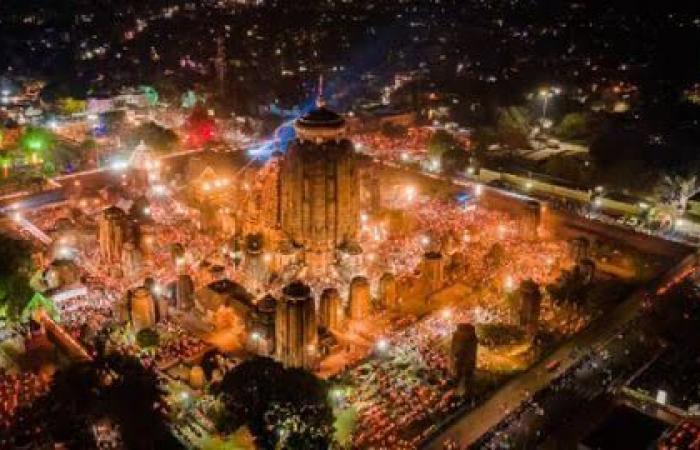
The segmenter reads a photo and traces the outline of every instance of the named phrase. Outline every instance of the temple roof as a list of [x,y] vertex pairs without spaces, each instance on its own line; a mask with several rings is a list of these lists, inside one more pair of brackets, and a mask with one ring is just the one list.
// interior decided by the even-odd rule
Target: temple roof
[[344,118],[335,112],[323,106],[319,106],[306,114],[296,121],[296,125],[305,128],[339,128],[344,126],[345,122]]

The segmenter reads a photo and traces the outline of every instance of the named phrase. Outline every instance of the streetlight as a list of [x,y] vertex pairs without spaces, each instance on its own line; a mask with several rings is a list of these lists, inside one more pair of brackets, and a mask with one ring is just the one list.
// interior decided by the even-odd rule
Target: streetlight
[[542,118],[542,124],[547,128],[545,124],[547,120],[547,111],[549,100],[556,95],[560,95],[562,93],[562,89],[558,87],[550,87],[548,88],[541,88],[538,93],[538,96],[543,99]]

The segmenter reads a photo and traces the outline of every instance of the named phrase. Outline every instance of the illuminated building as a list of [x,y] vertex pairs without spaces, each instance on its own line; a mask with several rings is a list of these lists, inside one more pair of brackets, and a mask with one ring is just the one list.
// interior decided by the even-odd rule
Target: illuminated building
[[180,274],[177,279],[175,292],[176,306],[177,310],[191,310],[194,305],[194,284],[191,277],[186,274]]
[[472,324],[466,323],[459,323],[452,336],[449,359],[449,368],[451,376],[457,381],[457,392],[462,395],[466,393],[472,381],[476,367],[478,342],[475,328]]
[[283,290],[282,299],[276,303],[275,330],[275,351],[276,359],[286,367],[292,367],[312,369],[317,362],[317,351],[318,333],[314,300],[309,286],[300,281],[295,281],[286,286]]
[[392,309],[398,307],[398,298],[396,280],[393,274],[389,273],[384,273],[379,281],[379,295],[380,303],[383,308]]
[[289,148],[280,168],[280,210],[281,228],[295,244],[303,245],[305,261],[313,273],[323,273],[334,260],[334,251],[341,245],[356,241],[359,227],[359,175],[356,156],[351,142],[345,138],[346,121],[339,115],[324,106],[323,100],[319,98],[317,107],[295,122],[296,140]]
[[442,288],[444,284],[444,270],[443,257],[440,252],[432,251],[424,253],[423,266],[423,275],[428,291],[432,293]]
[[121,255],[125,238],[125,212],[116,206],[112,206],[104,210],[99,220],[98,229],[98,238],[101,256],[103,261],[117,263],[121,262]]
[[589,257],[590,247],[590,243],[588,239],[584,237],[578,237],[570,240],[570,251],[572,259],[577,263],[579,263],[583,260]]
[[253,289],[260,289],[264,287],[268,277],[268,270],[266,258],[263,249],[263,239],[261,234],[255,234],[246,236],[245,243],[245,253],[243,267],[249,281],[251,282],[249,287]]
[[353,320],[358,320],[367,318],[371,312],[371,302],[369,282],[364,276],[358,276],[353,278],[350,284],[348,306],[349,318]]
[[122,273],[128,277],[133,277],[137,275],[141,268],[141,255],[139,249],[131,242],[126,242],[123,247],[121,258]]
[[520,304],[519,317],[519,325],[525,328],[526,331],[530,334],[534,334],[538,326],[540,311],[540,307],[542,296],[539,286],[532,280],[525,280],[520,284],[519,291],[519,300]]
[[326,330],[333,329],[338,329],[341,321],[341,300],[338,290],[334,288],[327,288],[322,292],[319,304],[318,325]]
[[130,311],[131,323],[135,332],[139,331],[146,328],[150,328],[154,326],[156,322],[156,315],[155,304],[151,295],[146,288],[140,287],[132,291],[130,297]]
[[249,330],[247,344],[249,350],[260,355],[269,356],[274,355],[275,343],[275,322],[277,303],[275,298],[268,294],[257,303],[249,321],[248,330]]

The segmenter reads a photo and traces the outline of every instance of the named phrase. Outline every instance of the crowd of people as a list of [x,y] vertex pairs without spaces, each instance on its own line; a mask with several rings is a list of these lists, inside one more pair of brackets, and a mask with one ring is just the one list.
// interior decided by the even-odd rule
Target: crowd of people
[[352,137],[355,147],[359,150],[380,158],[390,160],[419,161],[425,158],[430,138],[434,131],[427,127],[409,127],[404,135],[390,136],[380,132],[373,132],[357,134]]
[[443,314],[437,313],[380,340],[375,349],[373,357],[364,363],[349,370],[343,377],[349,381],[348,402],[358,409],[357,425],[353,439],[354,445],[358,447],[371,447],[405,449],[415,448],[432,430],[431,426],[460,404],[461,400],[456,394],[448,369],[449,362],[445,344],[452,332],[454,323],[469,320],[469,313],[466,309],[451,313],[449,317]]
[[7,442],[3,442],[3,430],[8,431],[19,418],[14,415],[23,407],[30,405],[35,399],[43,395],[48,391],[50,378],[40,373],[31,372],[27,371],[18,373],[7,373],[3,371],[0,374],[0,448],[5,448]]

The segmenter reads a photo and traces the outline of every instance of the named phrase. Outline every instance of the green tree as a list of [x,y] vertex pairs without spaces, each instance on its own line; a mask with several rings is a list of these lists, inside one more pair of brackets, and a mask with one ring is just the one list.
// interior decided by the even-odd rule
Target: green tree
[[431,135],[428,144],[428,155],[432,158],[441,158],[444,153],[453,148],[459,146],[455,138],[446,130],[438,130]]
[[591,119],[589,113],[573,112],[565,115],[560,122],[554,129],[554,134],[565,140],[586,141],[590,141],[592,132],[591,127]]
[[[96,449],[98,444],[92,431],[95,424],[101,422],[109,423],[118,431],[124,448],[137,450],[178,449],[183,448],[172,434],[158,405],[162,404],[163,392],[155,372],[145,368],[137,358],[118,354],[105,356],[100,355],[94,361],[76,363],[56,373],[48,393],[18,414],[24,419],[16,424],[17,429],[13,434],[27,436],[29,448],[45,448],[46,443],[62,442],[69,448]],[[33,435],[25,430],[38,430]]]
[[331,407],[328,401],[328,389],[326,383],[309,372],[299,369],[287,369],[273,359],[257,357],[244,362],[226,374],[221,382],[213,388],[225,408],[224,420],[218,425],[221,431],[227,433],[234,431],[246,424],[255,437],[260,448],[267,449],[279,448],[320,450],[329,448],[333,439],[333,416]]
[[18,240],[4,234],[0,234],[0,248],[3,256],[0,260],[0,309],[4,310],[7,319],[14,321],[19,319],[21,313],[32,297],[33,292],[29,285],[30,275],[32,271],[31,256],[31,246],[28,241]]
[[166,153],[172,150],[178,144],[178,137],[173,131],[160,126],[153,122],[149,122],[140,126],[133,131],[127,139],[128,145],[135,147],[141,141],[158,152],[162,153]]
[[394,124],[391,122],[384,122],[381,127],[381,133],[385,136],[391,138],[401,138],[406,137],[407,133],[407,128],[403,126]]
[[526,109],[521,107],[509,107],[499,109],[496,127],[496,134],[499,141],[503,144],[511,148],[529,148],[529,143],[528,138],[530,131],[530,125],[531,121]]
[[443,153],[441,159],[441,165],[445,173],[452,174],[463,172],[469,163],[469,153],[464,150],[463,148],[455,146]]

